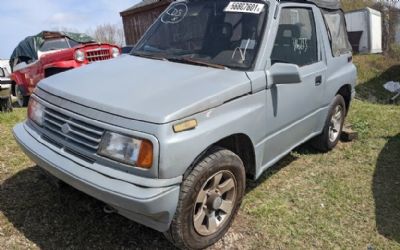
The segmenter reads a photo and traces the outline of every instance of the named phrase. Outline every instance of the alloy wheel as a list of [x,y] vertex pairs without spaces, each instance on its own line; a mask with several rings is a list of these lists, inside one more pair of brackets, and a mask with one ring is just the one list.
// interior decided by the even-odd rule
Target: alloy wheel
[[333,114],[331,118],[329,129],[329,140],[332,142],[336,141],[339,135],[340,135],[342,123],[343,123],[343,108],[341,105],[337,105]]
[[223,170],[216,173],[206,181],[198,193],[194,208],[193,221],[196,232],[204,236],[212,235],[218,231],[229,219],[235,204],[237,196],[237,183],[234,175],[229,171]]

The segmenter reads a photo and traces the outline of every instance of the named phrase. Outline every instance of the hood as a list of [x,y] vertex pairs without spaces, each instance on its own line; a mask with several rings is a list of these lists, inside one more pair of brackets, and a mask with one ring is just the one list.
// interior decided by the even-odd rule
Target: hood
[[128,118],[159,124],[171,122],[220,105],[229,100],[251,92],[251,84],[245,72],[219,69],[143,58],[128,55],[124,55],[114,59],[98,62],[44,79],[39,83],[38,87],[43,90],[52,94],[86,106]]

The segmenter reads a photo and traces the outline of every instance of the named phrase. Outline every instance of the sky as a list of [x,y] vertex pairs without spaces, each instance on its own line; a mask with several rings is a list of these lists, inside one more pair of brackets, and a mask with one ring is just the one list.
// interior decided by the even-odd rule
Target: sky
[[139,2],[141,0],[5,0],[0,5],[0,59],[8,59],[16,45],[27,36],[33,35],[45,30],[57,30],[59,29],[72,31],[85,32],[90,29],[94,30],[97,25],[106,24],[116,24],[123,23],[119,13]]

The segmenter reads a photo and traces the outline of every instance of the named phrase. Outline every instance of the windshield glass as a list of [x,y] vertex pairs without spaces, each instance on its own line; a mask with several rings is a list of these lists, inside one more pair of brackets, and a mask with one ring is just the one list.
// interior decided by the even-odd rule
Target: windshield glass
[[66,39],[65,38],[62,38],[58,39],[46,40],[43,44],[40,49],[40,51],[45,52],[49,51],[62,49],[69,48],[69,45]]
[[79,45],[79,43],[75,41],[68,38],[58,38],[60,39],[56,39],[46,40],[43,44],[40,49],[40,51],[45,52],[49,51],[65,49],[74,47]]
[[181,62],[192,62],[194,61],[216,65],[222,65],[231,68],[246,69],[252,66],[256,56],[261,40],[262,31],[267,18],[268,6],[265,1],[258,0],[237,2],[225,0],[188,0],[175,2],[163,13],[150,29],[132,52],[133,54],[160,57],[168,59],[186,59]]

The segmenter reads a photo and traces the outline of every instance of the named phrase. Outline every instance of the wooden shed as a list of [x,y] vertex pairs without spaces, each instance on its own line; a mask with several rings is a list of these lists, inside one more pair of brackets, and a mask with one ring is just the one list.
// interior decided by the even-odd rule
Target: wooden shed
[[120,13],[121,17],[122,17],[125,35],[127,45],[135,45],[144,33],[155,20],[168,6],[171,2],[171,0],[143,0],[143,1],[135,5],[130,8],[125,10]]

